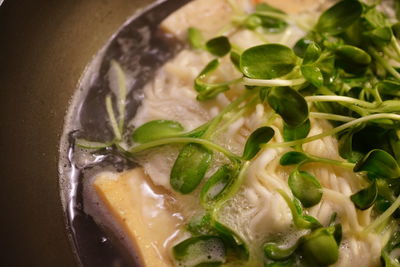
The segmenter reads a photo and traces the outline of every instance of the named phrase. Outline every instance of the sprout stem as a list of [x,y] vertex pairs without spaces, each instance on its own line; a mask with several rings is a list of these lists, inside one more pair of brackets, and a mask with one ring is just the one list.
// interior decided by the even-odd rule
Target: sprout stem
[[166,138],[145,143],[137,146],[132,147],[127,151],[131,154],[136,154],[146,150],[152,148],[159,146],[180,143],[195,143],[203,145],[209,149],[220,152],[231,160],[235,162],[240,161],[240,157],[219,145],[207,140],[198,138],[182,137],[175,137],[171,138]]
[[253,86],[265,86],[269,87],[280,86],[293,86],[300,85],[306,82],[307,81],[303,78],[295,79],[291,80],[275,79],[253,79],[244,77],[242,82],[246,85]]
[[109,119],[114,133],[115,137],[117,140],[121,140],[121,134],[115,115],[112,102],[111,95],[107,95],[105,100],[106,104],[106,108]]
[[336,121],[349,122],[356,119],[356,118],[351,117],[347,116],[337,115],[329,113],[311,112],[309,113],[310,117],[319,119],[323,119]]
[[241,167],[240,171],[237,178],[234,181],[230,188],[228,189],[228,193],[221,198],[215,205],[213,209],[213,212],[215,215],[226,202],[228,200],[234,196],[239,190],[243,182],[247,172],[247,170],[250,165],[250,161],[245,161]]
[[294,141],[286,142],[271,144],[267,144],[262,147],[264,148],[276,148],[294,146],[310,142],[329,136],[336,134],[344,130],[360,123],[366,122],[371,120],[384,119],[400,120],[400,115],[395,114],[381,113],[379,114],[375,114],[356,119],[346,123],[331,130],[324,133],[319,134],[305,138]]
[[124,72],[121,67],[116,61],[112,60],[111,62],[112,68],[114,68],[117,74],[118,85],[119,93],[118,91],[117,101],[119,120],[119,131],[122,132],[123,130],[125,115],[126,95],[127,95],[126,80]]
[[374,103],[372,103],[360,100],[351,97],[341,96],[326,95],[322,96],[309,96],[305,97],[306,101],[311,102],[343,102],[352,104],[360,106],[367,108],[376,108],[377,105]]
[[76,145],[81,148],[86,149],[103,149],[112,146],[114,143],[114,141],[110,142],[102,143],[104,142],[98,142],[90,141],[83,139],[77,139],[75,142]]
[[363,232],[366,233],[370,232],[377,228],[378,227],[388,219],[389,219],[392,214],[396,211],[396,209],[400,207],[400,195],[393,204],[383,213],[375,220],[365,228]]
[[395,78],[400,80],[400,73],[395,70],[383,57],[379,55],[378,51],[372,47],[371,48],[370,46],[369,51],[374,58],[390,73],[395,77]]

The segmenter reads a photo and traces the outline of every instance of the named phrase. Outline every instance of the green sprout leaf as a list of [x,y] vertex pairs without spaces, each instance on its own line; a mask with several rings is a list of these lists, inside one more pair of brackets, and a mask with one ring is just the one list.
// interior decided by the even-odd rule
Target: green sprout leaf
[[305,161],[309,160],[309,157],[305,154],[301,152],[295,151],[289,151],[282,156],[280,160],[280,165],[284,166],[295,165],[299,164]]
[[184,146],[181,150],[172,168],[170,178],[170,183],[173,189],[183,194],[187,194],[192,192],[199,184],[204,177],[212,159],[212,152],[211,152],[202,146],[197,144],[191,144],[191,143]]
[[382,28],[377,28],[371,31],[367,32],[365,32],[365,36],[366,34],[374,44],[380,47],[383,47],[387,45],[391,42],[393,34],[393,33],[390,27],[380,27]]
[[240,236],[227,226],[219,222],[214,218],[212,214],[208,213],[203,213],[197,215],[191,220],[187,226],[187,230],[191,232],[193,235],[204,236],[214,236],[220,238],[224,245],[225,250],[226,258],[230,260],[234,259],[238,260],[247,261],[249,258],[249,252],[247,244],[243,240]]
[[254,131],[249,137],[245,145],[242,158],[245,160],[250,160],[258,153],[261,148],[261,145],[267,143],[271,140],[275,133],[273,129],[270,127],[261,127]]
[[373,181],[371,185],[369,187],[365,188],[354,194],[350,197],[352,201],[358,209],[363,210],[365,210],[371,207],[375,202],[377,198],[378,194],[378,187],[376,181]]
[[392,179],[400,177],[400,169],[396,161],[390,154],[383,150],[378,149],[374,149],[367,154],[358,162],[354,168],[354,172],[359,172],[364,171],[369,172],[367,173],[376,177],[387,178],[392,178]]
[[400,82],[389,80],[384,80],[380,82],[379,82],[377,86],[380,94],[385,95],[400,97]]
[[220,36],[207,41],[206,46],[207,51],[208,51],[212,54],[218,57],[222,57],[229,53],[231,49],[231,45],[228,38],[224,36]]
[[225,225],[215,220],[213,224],[214,229],[218,232],[224,242],[225,246],[229,253],[233,255],[229,255],[237,259],[246,261],[248,260],[250,255],[249,253],[249,249],[247,245],[239,235],[238,235],[231,229]]
[[226,261],[226,252],[225,247],[223,241],[220,237],[216,236],[208,235],[203,235],[189,238],[176,245],[172,248],[172,252],[175,260],[178,266],[219,266]]
[[214,235],[216,234],[214,230],[212,228],[212,218],[210,214],[211,213],[201,213],[192,217],[188,224],[187,223],[186,228],[191,234],[196,236],[201,235]]
[[299,229],[315,229],[323,226],[321,224],[318,220],[311,216],[305,215],[303,215],[303,210],[301,206],[301,204],[297,198],[293,198],[293,202],[290,198],[283,190],[277,189],[278,192],[282,197],[284,199],[290,210],[293,218],[294,225]]
[[302,58],[304,58],[306,51],[308,47],[311,43],[315,43],[312,40],[306,37],[302,37],[304,38],[299,39],[296,43],[293,48],[294,53],[299,57]]
[[243,73],[248,77],[258,79],[271,79],[283,76],[291,72],[296,65],[297,61],[297,58],[293,51],[288,47],[283,45],[277,44],[266,44],[264,45],[256,46],[248,49],[242,53],[240,61],[240,66]]
[[398,40],[400,37],[400,22],[395,23],[394,26],[393,24],[391,28],[394,35]]
[[270,33],[278,33],[283,31],[288,25],[286,21],[282,18],[285,14],[284,12],[269,5],[265,3],[260,3],[255,7],[255,12],[247,17],[243,22],[243,26],[249,29],[254,30],[261,27],[261,28]]
[[391,24],[388,19],[386,15],[378,10],[377,8],[369,8],[367,12],[366,11],[363,17],[365,19],[366,27],[371,28],[377,28],[384,27],[392,25]]
[[286,142],[302,139],[307,137],[310,131],[311,127],[310,121],[308,118],[306,121],[298,126],[296,126],[292,127],[286,124],[284,124],[283,131],[283,137]]
[[322,197],[322,188],[318,180],[314,176],[307,172],[303,171],[299,171],[296,169],[290,174],[288,182],[289,186],[292,191],[293,195],[299,199],[305,208],[311,207],[319,203]]
[[317,61],[321,55],[321,50],[319,46],[314,42],[310,42],[312,43],[308,44],[307,49],[305,50],[303,62],[302,64],[304,65],[313,63]]
[[231,51],[230,55],[230,59],[232,63],[236,68],[236,69],[240,71],[240,54],[236,53],[238,52],[232,51]]
[[166,120],[155,120],[146,123],[139,127],[133,132],[132,136],[132,140],[138,143],[144,143],[152,141],[159,139],[164,138],[180,135],[184,130],[183,126],[179,123],[174,121]]
[[360,125],[351,129],[346,133],[341,136],[340,135],[338,146],[339,144],[339,154],[342,158],[346,159],[350,162],[356,162],[360,160],[360,159],[363,155],[359,152],[353,150],[353,137],[355,133],[363,129],[366,126],[363,124]]
[[217,85],[208,87],[208,89],[199,93],[196,100],[203,101],[211,99],[212,99],[217,96],[217,95],[230,89],[230,87],[229,86],[225,84],[220,84],[222,85]]
[[272,260],[279,261],[285,260],[291,257],[297,248],[299,244],[298,242],[292,246],[290,247],[284,248],[280,247],[275,243],[273,243],[269,242],[271,243],[266,243],[264,246],[264,254],[267,258]]
[[218,198],[227,187],[233,178],[235,171],[228,165],[223,165],[208,179],[201,191],[200,196],[201,201],[205,205],[210,202],[218,200]]
[[193,49],[203,49],[204,47],[204,38],[202,33],[199,29],[192,27],[191,26],[188,30],[187,36],[189,43]]
[[230,89],[229,86],[230,82],[224,83],[220,83],[212,84],[205,82],[206,77],[209,75],[217,69],[220,64],[219,60],[218,59],[214,59],[205,66],[205,67],[200,73],[195,80],[194,85],[195,90],[199,93],[196,100],[203,101],[214,98],[216,96],[220,93],[226,91]]
[[302,76],[303,74],[304,78],[314,86],[317,88],[323,86],[324,82],[323,74],[322,73],[319,67],[318,67],[314,65],[302,65],[301,68]]
[[349,45],[340,45],[336,50],[336,54],[345,60],[356,64],[363,65],[368,65],[371,61],[371,56],[363,50],[357,47]]
[[344,0],[339,2],[324,12],[320,17],[315,28],[318,31],[335,35],[343,32],[357,20],[361,16],[363,8],[359,1],[348,1]]
[[204,82],[205,78],[210,74],[216,70],[220,64],[219,60],[218,59],[214,59],[207,64],[196,78],[195,80],[194,87],[197,92],[201,92],[204,91],[208,89],[210,85]]
[[299,248],[303,257],[304,257],[307,262],[315,264],[315,266],[327,266],[333,264],[338,261],[339,253],[339,247],[336,241],[335,236],[335,227],[329,227],[325,228],[321,228],[314,231],[307,235],[302,238],[302,242]]
[[269,91],[268,98],[268,102],[272,109],[281,116],[284,121],[287,125],[291,127],[295,127],[300,125],[304,123],[308,118],[309,113],[307,103],[303,96],[299,93],[289,87],[274,87]]

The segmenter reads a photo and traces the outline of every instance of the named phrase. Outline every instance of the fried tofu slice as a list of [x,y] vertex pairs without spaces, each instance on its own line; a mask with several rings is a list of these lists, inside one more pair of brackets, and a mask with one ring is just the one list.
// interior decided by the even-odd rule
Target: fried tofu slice
[[96,176],[94,181],[93,186],[99,198],[125,235],[133,247],[143,263],[147,266],[168,267],[173,265],[169,258],[165,243],[176,231],[179,227],[180,223],[165,206],[165,200],[164,196],[153,191],[147,182],[146,176],[142,168],[138,168],[119,174],[108,172],[101,173]]
[[185,40],[188,27],[195,27],[201,30],[206,39],[213,37],[231,21],[234,13],[229,1],[235,2],[240,7],[247,8],[245,7],[254,6],[259,3],[267,3],[288,13],[289,14],[294,14],[315,8],[316,6],[320,4],[320,0],[194,0],[173,13],[162,22],[161,28],[170,33],[181,40]]
[[315,7],[321,3],[321,1],[319,0],[252,0],[254,4],[261,3],[267,3],[274,7],[275,7],[284,11],[289,14],[294,14],[309,10]]
[[214,35],[230,21],[232,16],[232,9],[226,0],[194,0],[173,13],[162,22],[161,27],[166,31],[183,40],[186,38],[186,32],[189,27],[195,27],[201,29],[206,38],[210,38]]

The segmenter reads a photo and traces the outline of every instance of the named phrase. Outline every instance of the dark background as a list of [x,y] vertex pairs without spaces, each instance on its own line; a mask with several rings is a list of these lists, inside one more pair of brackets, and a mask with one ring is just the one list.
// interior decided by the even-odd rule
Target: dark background
[[59,139],[68,102],[87,63],[125,20],[151,0],[6,0],[0,8],[0,181],[0,266],[8,267],[29,266],[77,266],[65,230],[63,213],[59,193],[57,168]]

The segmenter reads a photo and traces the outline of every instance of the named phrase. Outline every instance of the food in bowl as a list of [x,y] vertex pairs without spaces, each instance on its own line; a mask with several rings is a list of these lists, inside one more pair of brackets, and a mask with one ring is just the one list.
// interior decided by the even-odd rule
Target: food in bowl
[[152,81],[144,87],[141,105],[132,121],[126,121],[125,111],[130,80],[122,65],[113,60],[108,73],[111,91],[104,99],[113,138],[106,140],[89,140],[83,137],[75,141],[80,153],[115,153],[140,165],[122,173],[98,168],[91,179],[86,180],[85,192],[89,210],[99,222],[119,232],[128,247],[141,253],[141,260],[145,266],[331,266],[397,266],[399,254],[398,225],[400,161],[399,134],[400,47],[397,38],[400,27],[394,11],[398,5],[397,1],[370,3],[353,0],[334,2],[299,1],[195,0],[174,13],[160,27],[188,45],[160,69]]

